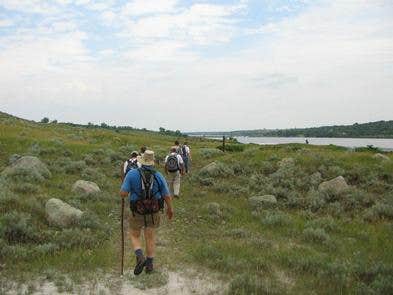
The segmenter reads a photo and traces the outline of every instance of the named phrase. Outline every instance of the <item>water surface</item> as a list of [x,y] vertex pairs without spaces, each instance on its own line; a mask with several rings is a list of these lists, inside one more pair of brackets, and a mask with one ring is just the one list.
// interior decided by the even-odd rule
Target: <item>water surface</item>
[[315,138],[293,137],[236,137],[237,140],[242,143],[252,143],[264,145],[275,144],[301,143],[305,143],[307,138],[310,144],[315,145],[331,145],[329,144],[351,148],[362,147],[366,147],[370,145],[377,147],[384,150],[393,150],[393,139],[369,138]]

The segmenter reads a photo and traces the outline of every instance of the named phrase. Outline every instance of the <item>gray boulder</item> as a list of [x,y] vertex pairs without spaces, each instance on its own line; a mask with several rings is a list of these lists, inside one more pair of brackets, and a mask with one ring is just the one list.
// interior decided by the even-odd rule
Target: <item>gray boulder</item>
[[339,194],[345,191],[349,188],[349,186],[346,182],[344,178],[345,177],[339,176],[331,180],[323,182],[319,185],[318,190],[321,192],[327,192],[327,191]]
[[28,179],[26,180],[38,181],[42,181],[46,179],[51,177],[51,173],[46,165],[39,158],[32,156],[26,156],[18,158],[15,157],[11,166],[9,166],[3,170],[2,175],[6,177],[22,176]]
[[52,198],[46,202],[45,208],[46,212],[47,219],[49,224],[57,226],[64,228],[74,224],[78,222],[81,218],[83,213],[81,210],[77,209],[62,201],[60,199]]
[[87,194],[93,194],[97,193],[101,191],[99,187],[96,183],[89,181],[81,180],[79,180],[75,182],[72,187],[72,191],[76,193]]
[[274,207],[277,203],[277,200],[275,196],[271,195],[264,195],[260,196],[254,196],[248,199],[249,203],[249,204],[252,210],[255,211],[260,211],[260,210]]
[[374,160],[375,159],[387,161],[390,161],[390,158],[387,156],[383,154],[379,153],[375,154],[373,156]]

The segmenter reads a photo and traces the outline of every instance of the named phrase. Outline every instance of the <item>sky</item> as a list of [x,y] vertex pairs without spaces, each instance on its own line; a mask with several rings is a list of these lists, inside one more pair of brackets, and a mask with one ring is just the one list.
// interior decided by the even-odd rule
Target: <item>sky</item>
[[89,122],[131,126],[156,130],[160,127],[173,130],[190,131],[221,131],[247,129],[306,127],[393,119],[393,0],[125,0],[0,0],[0,110],[28,119],[39,120],[44,117],[64,122],[85,123]]

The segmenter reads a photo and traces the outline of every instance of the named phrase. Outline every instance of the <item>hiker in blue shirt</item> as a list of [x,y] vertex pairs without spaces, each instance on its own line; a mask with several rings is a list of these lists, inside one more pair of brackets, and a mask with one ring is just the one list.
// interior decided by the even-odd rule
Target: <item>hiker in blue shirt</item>
[[[146,273],[151,273],[153,270],[153,260],[155,252],[155,229],[159,227],[160,223],[160,212],[164,207],[164,201],[166,204],[166,213],[169,220],[173,218],[172,200],[168,188],[166,181],[162,174],[154,169],[154,152],[146,150],[139,159],[143,167],[137,169],[133,169],[128,172],[121,187],[120,195],[124,198],[128,196],[132,213],[129,217],[129,232],[132,244],[136,257],[136,265],[134,271],[134,275],[139,275],[146,266]],[[145,259],[141,245],[141,241],[140,237],[142,228],[144,230],[144,234],[146,245],[146,250],[147,258]]]

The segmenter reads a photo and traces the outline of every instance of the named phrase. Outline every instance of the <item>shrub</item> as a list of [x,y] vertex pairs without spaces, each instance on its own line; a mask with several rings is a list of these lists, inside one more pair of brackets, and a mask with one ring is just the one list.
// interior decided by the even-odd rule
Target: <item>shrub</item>
[[105,152],[106,156],[109,158],[112,163],[115,163],[116,162],[124,159],[121,153],[120,152],[116,152],[111,149],[107,149]]
[[99,186],[103,186],[106,182],[106,176],[98,170],[99,169],[87,167],[81,172],[81,176],[84,180],[96,182],[97,183],[101,185]]
[[260,167],[261,172],[265,175],[269,175],[273,173],[278,169],[277,164],[270,161],[262,161],[260,165],[261,165],[261,169]]
[[119,151],[121,155],[122,159],[127,159],[131,155],[132,151],[139,150],[136,145],[130,144],[126,144],[128,145],[121,146],[119,149]]
[[209,218],[214,219],[218,219],[222,218],[223,214],[220,204],[219,204],[215,202],[209,202],[211,203],[207,203],[204,208]]
[[213,178],[211,177],[208,177],[204,178],[199,178],[199,181],[200,185],[205,186],[210,186],[214,185],[215,182]]
[[[245,145],[241,144],[226,144],[225,147],[225,151],[230,152],[243,152],[245,148]],[[223,150],[223,146],[221,145],[216,148],[222,151]]]
[[324,243],[328,241],[329,241],[330,237],[329,236],[325,231],[324,229],[320,228],[306,228],[303,232],[303,236],[306,241],[309,241],[317,243]]
[[38,237],[32,225],[31,218],[30,214],[21,213],[15,212],[17,211],[13,211],[3,215],[0,219],[0,238],[7,240],[9,244],[16,243],[24,243],[34,241],[36,241]]
[[291,222],[290,217],[284,213],[280,212],[268,212],[261,220],[261,221],[263,225],[272,226],[285,226],[290,224]]
[[363,262],[354,265],[354,273],[360,283],[358,285],[358,291],[371,291],[371,293],[380,294],[392,294],[393,288],[393,282],[392,278],[393,270],[393,266],[385,264],[379,262],[375,262],[371,265],[368,265]]
[[74,174],[80,172],[84,169],[86,168],[86,163],[83,161],[71,161],[67,163],[66,163],[64,167],[65,172],[68,174]]
[[13,185],[13,191],[20,193],[25,193],[23,194],[31,193],[35,193],[39,191],[39,187],[37,185],[29,183],[20,183]]
[[214,162],[204,167],[200,170],[198,174],[201,178],[214,177],[224,177],[228,176],[233,175],[233,171],[226,165],[220,162]]
[[306,228],[320,228],[328,232],[336,231],[338,228],[336,223],[334,219],[330,216],[325,216],[327,217],[324,217],[312,220],[306,223]]
[[93,155],[89,154],[87,154],[84,156],[84,160],[86,164],[90,166],[93,166],[97,163],[96,162]]
[[235,175],[240,176],[251,175],[254,171],[255,170],[251,167],[250,163],[248,163],[236,161],[230,165],[230,169],[232,170]]
[[326,202],[324,196],[323,198],[323,194],[313,189],[311,189],[307,194],[307,199],[308,205],[312,212],[315,212],[320,210],[326,207]]
[[79,219],[78,226],[82,228],[88,228],[96,230],[100,230],[104,229],[104,227],[97,215],[89,211],[83,213],[81,218]]
[[59,246],[53,243],[46,243],[42,244],[35,246],[35,252],[36,252],[41,255],[44,255],[53,254],[57,251],[59,250]]
[[344,175],[347,172],[344,169],[338,166],[329,166],[326,172],[325,173],[325,178],[332,179],[337,177],[340,176]]
[[202,148],[199,150],[199,154],[200,154],[202,158],[209,159],[220,155],[224,153],[222,151],[218,149],[208,148]]
[[338,218],[342,216],[344,212],[344,210],[340,202],[335,202],[328,204],[327,208],[327,212],[332,215]]
[[386,218],[384,219],[392,220],[393,218],[393,206],[389,204],[378,202],[372,207],[367,210],[364,215],[364,218],[369,221],[374,221],[376,220]]

